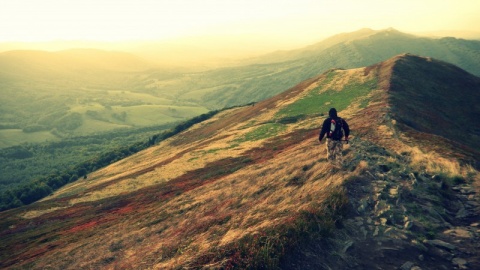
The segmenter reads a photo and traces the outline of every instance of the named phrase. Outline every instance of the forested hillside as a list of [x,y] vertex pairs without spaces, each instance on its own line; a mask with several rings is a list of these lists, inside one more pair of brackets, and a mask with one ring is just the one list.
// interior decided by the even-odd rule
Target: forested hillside
[[48,196],[54,191],[81,178],[87,179],[89,173],[132,155],[181,132],[195,124],[210,118],[218,112],[211,111],[178,124],[132,130],[125,130],[115,133],[108,133],[101,135],[78,137],[71,139],[66,139],[56,143],[30,144],[6,148],[4,152],[0,154],[0,167],[3,173],[0,177],[0,186],[2,190],[0,194],[0,211],[27,205]]

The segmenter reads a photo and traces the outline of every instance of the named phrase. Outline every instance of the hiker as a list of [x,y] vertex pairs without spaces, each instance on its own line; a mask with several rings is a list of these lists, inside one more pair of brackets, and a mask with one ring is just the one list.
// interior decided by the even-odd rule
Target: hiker
[[[337,116],[337,112],[335,108],[331,108],[329,111],[329,116],[323,123],[319,136],[319,140],[321,143],[326,133],[327,137],[326,147],[327,149],[327,159],[335,164],[341,165],[343,161],[342,156],[342,152],[343,148],[342,139],[345,134],[345,142],[348,144],[348,138],[350,131],[347,122],[343,119]],[[343,135],[343,131],[345,132]]]

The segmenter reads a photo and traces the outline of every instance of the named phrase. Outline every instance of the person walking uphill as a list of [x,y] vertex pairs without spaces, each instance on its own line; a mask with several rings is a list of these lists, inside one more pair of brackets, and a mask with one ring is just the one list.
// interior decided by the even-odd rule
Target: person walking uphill
[[327,135],[327,140],[326,144],[327,152],[327,159],[331,161],[333,164],[342,165],[343,161],[342,152],[343,149],[342,138],[345,137],[345,140],[348,144],[348,139],[350,132],[348,124],[345,120],[337,116],[337,112],[335,108],[331,108],[329,111],[329,116],[323,123],[319,136],[319,140],[321,143],[325,135]]

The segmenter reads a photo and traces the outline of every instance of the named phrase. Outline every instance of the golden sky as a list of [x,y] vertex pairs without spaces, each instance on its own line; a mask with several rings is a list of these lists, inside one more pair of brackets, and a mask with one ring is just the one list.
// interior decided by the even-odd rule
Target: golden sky
[[480,0],[474,0],[244,0],[0,0],[0,41],[94,40],[103,41],[147,40],[162,40],[186,36],[211,35],[257,35],[288,38],[302,40],[314,40],[342,32],[349,32],[363,28],[382,29],[392,27],[404,32],[420,32],[442,30],[480,31]]

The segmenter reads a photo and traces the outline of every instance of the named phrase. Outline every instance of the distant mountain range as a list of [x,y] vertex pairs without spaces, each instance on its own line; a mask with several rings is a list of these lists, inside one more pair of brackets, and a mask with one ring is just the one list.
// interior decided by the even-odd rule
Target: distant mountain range
[[[0,102],[0,109],[4,111],[0,117],[0,126],[33,130],[40,128],[44,132],[57,128],[62,132],[81,134],[112,130],[119,127],[145,126],[174,121],[210,110],[257,102],[278,94],[300,82],[332,68],[353,68],[371,65],[400,54],[407,53],[438,59],[455,65],[476,76],[480,75],[480,41],[451,38],[434,38],[420,37],[390,29],[380,30],[362,29],[355,32],[336,35],[318,43],[296,50],[276,52],[259,57],[237,62],[235,66],[200,71],[196,69],[158,68],[148,60],[129,53],[82,49],[54,52],[30,51],[12,51],[0,53],[0,85],[7,97]],[[72,119],[76,119],[75,124],[64,126]],[[150,115],[146,121],[140,119],[146,114]],[[44,133],[50,140],[56,137]],[[65,121],[59,119],[68,116]],[[23,106],[27,103],[33,107]]]
[[331,68],[354,68],[373,64],[403,53],[410,53],[439,59],[456,65],[475,75],[480,75],[480,41],[451,38],[432,38],[416,36],[400,32],[394,29],[378,30],[362,29],[355,32],[336,35],[318,43],[296,50],[276,52],[259,57],[246,60],[239,65],[202,72],[189,73],[183,76],[181,80],[172,81],[171,77],[163,78],[162,73],[151,74],[143,83],[153,81],[157,82],[155,86],[148,89],[160,95],[171,94],[173,89],[178,90],[174,95],[176,99],[190,101],[205,105],[211,108],[220,108],[262,100],[277,94],[301,81],[312,77]]
[[199,100],[217,107],[228,106],[234,104],[257,101],[279,93],[301,81],[314,76],[319,73],[331,68],[352,68],[365,66],[380,62],[399,54],[408,53],[439,59],[456,65],[477,76],[480,76],[480,41],[449,38],[432,38],[420,37],[400,32],[394,29],[389,29],[377,31],[369,29],[362,29],[356,32],[340,34],[313,45],[298,50],[278,52],[250,60],[252,65],[235,68],[227,68],[205,73],[202,77],[215,78],[216,74],[223,74],[222,79],[228,81],[222,88],[217,85],[222,85],[221,81],[215,81],[216,89],[205,94]]
[[[415,266],[422,269],[480,268],[478,227],[480,206],[477,195],[480,178],[478,119],[480,99],[480,79],[453,65],[436,59],[408,54],[400,54],[384,61],[352,69],[332,69],[314,76],[277,95],[248,106],[226,109],[170,138],[111,165],[88,173],[88,177],[65,186],[39,202],[0,213],[0,267],[10,269],[79,268],[229,269],[411,269]],[[327,161],[325,145],[317,143],[319,128],[330,107],[335,107],[351,127],[350,143],[344,145],[344,165],[335,168]],[[38,188],[32,187],[16,195],[19,201]],[[38,183],[42,192],[49,188],[48,183]]]

